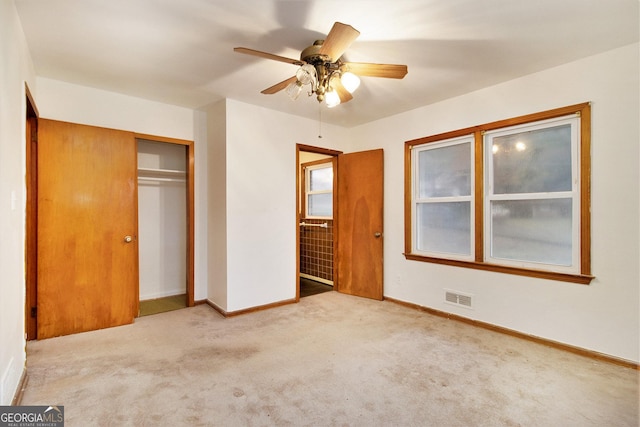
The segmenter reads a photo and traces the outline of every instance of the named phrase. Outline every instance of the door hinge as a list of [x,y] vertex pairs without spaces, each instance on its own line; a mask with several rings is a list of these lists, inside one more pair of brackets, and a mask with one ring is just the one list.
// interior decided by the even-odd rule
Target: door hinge
[[31,307],[31,311],[30,313],[32,318],[36,318],[37,316],[37,307]]

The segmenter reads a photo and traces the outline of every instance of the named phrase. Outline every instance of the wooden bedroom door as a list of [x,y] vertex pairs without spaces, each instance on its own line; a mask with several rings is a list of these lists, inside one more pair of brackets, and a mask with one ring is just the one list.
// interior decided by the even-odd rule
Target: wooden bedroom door
[[383,300],[383,149],[373,150],[339,155],[337,170],[338,201],[337,206],[337,290],[343,293],[380,300]]
[[138,274],[136,145],[133,133],[121,131],[40,119],[38,141],[38,169],[37,314],[37,334],[39,339],[132,323],[138,309]]

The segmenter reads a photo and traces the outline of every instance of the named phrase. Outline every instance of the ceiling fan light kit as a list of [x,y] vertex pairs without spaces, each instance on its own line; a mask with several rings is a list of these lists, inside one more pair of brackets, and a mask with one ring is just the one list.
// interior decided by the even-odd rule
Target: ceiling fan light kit
[[360,86],[360,80],[358,75],[363,76],[402,79],[407,73],[407,66],[394,64],[352,63],[342,61],[341,57],[344,52],[359,35],[359,31],[348,25],[336,22],[327,36],[325,40],[316,40],[313,44],[302,51],[299,60],[292,59],[264,52],[242,47],[236,47],[233,51],[300,66],[294,76],[262,91],[263,94],[273,94],[285,89],[291,99],[296,100],[305,86],[309,85],[308,96],[315,95],[319,103],[324,102],[330,108],[353,99],[352,93]]
[[[336,88],[341,84],[349,93],[353,93],[360,83],[359,78],[352,73],[344,71],[344,67],[332,65],[329,57],[312,52],[308,53],[309,48],[303,52],[301,59],[306,62],[296,71],[296,80],[287,85],[286,92],[292,100],[296,100],[299,96],[304,86],[309,85],[308,96],[316,95],[317,100],[321,102],[324,100],[327,107],[331,108],[341,103],[341,98]],[[321,46],[323,41],[319,40],[314,43],[315,48]]]
[[346,90],[353,94],[360,84],[360,79],[354,74],[348,71],[343,73],[341,77],[341,81]]

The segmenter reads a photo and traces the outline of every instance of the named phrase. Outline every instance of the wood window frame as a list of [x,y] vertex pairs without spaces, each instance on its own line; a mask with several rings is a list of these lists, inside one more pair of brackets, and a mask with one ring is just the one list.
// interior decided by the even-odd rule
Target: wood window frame
[[[480,125],[407,141],[404,149],[405,175],[404,179],[405,197],[404,203],[405,241],[404,255],[406,259],[524,276],[582,284],[588,284],[595,278],[591,274],[591,219],[590,215],[591,145],[591,112],[589,102],[569,106]],[[580,261],[580,273],[565,273],[548,270],[516,267],[484,262],[484,185],[484,159],[483,136],[486,131],[494,130],[571,115],[576,113],[580,118],[579,165],[580,185]],[[465,261],[413,254],[413,237],[412,192],[413,172],[411,150],[415,146],[459,137],[474,134],[474,215],[475,224],[473,237],[475,250],[474,261]]]

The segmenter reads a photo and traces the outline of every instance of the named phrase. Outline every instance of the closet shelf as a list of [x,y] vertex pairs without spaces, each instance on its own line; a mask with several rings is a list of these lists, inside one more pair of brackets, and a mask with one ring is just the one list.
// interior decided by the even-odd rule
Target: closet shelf
[[147,181],[178,182],[186,182],[186,171],[164,169],[138,168],[138,179]]

